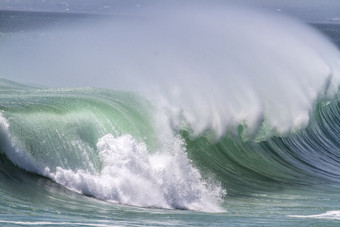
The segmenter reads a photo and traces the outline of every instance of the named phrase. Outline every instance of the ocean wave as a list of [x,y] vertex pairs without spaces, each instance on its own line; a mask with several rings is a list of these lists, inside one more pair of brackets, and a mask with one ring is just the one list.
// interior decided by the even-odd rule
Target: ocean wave
[[[339,148],[338,135],[340,130],[338,89],[340,78],[339,52],[328,40],[311,28],[288,18],[250,10],[232,9],[211,9],[195,8],[189,14],[178,8],[172,8],[166,13],[143,11],[138,15],[144,20],[106,20],[94,23],[99,26],[83,26],[48,30],[42,36],[18,35],[4,40],[4,47],[0,54],[2,73],[29,76],[43,82],[46,78],[56,78],[68,87],[77,79],[81,78],[94,86],[108,88],[41,88],[19,84],[8,80],[0,80],[0,150],[12,163],[21,168],[48,178],[76,192],[117,203],[145,207],[188,209],[207,211],[221,211],[220,203],[224,201],[226,189],[231,196],[248,194],[256,190],[276,190],[289,186],[312,186],[318,184],[339,183]],[[23,39],[29,50],[18,57],[16,49]],[[23,67],[12,67],[20,61]],[[35,68],[37,62],[43,66]]]
[[24,94],[24,90],[18,89],[17,93],[7,94],[1,101],[1,108],[3,112],[0,116],[1,136],[1,150],[15,165],[28,171],[42,175],[72,190],[82,194],[104,200],[122,204],[145,207],[188,209],[214,212],[224,210],[218,206],[226,190],[218,184],[209,185],[193,165],[186,155],[186,149],[181,138],[172,133],[157,132],[152,123],[153,116],[149,113],[149,103],[134,94],[94,89],[73,89],[29,90],[29,94]]

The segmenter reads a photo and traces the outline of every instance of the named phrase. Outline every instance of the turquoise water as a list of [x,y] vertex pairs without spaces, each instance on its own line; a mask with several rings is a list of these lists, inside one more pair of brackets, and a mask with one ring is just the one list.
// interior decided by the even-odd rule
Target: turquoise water
[[[2,31],[1,75],[7,79],[0,79],[0,225],[67,226],[291,226],[337,226],[340,221],[339,195],[340,151],[339,56],[337,47],[317,31],[294,20],[251,12],[251,16],[267,26],[252,32],[253,22],[241,20],[236,28],[230,17],[247,14],[241,11],[228,11],[231,15],[218,11],[212,16],[210,11],[200,10],[201,17],[183,15],[183,11],[178,12],[179,19],[169,20],[169,15],[153,15],[163,23],[138,18],[100,22],[93,31],[93,18],[87,18],[80,30],[63,27],[69,19],[58,20],[59,14],[31,14],[16,12],[2,14],[18,27]],[[317,25],[320,31],[327,33],[329,25]],[[25,30],[20,26],[22,19],[31,26]],[[184,18],[183,27],[176,22]],[[167,31],[162,30],[164,23],[169,26]],[[202,30],[217,36],[212,38]],[[87,87],[72,86],[78,83]],[[69,21],[81,20],[70,17]],[[177,37],[178,31],[185,36]]]
[[[261,142],[243,142],[236,139],[225,138],[217,142],[209,142],[206,137],[190,139],[183,130],[182,136],[185,140],[185,148],[179,147],[177,152],[186,151],[193,163],[185,161],[186,157],[182,156],[180,160],[170,154],[159,154],[160,142],[155,143],[157,136],[148,117],[151,104],[139,96],[128,93],[97,89],[39,89],[17,85],[3,79],[1,93],[1,197],[1,223],[17,225],[84,225],[105,226],[118,225],[129,226],[148,225],[152,226],[165,225],[186,226],[207,225],[288,225],[335,224],[339,218],[338,209],[338,181],[336,169],[337,141],[330,133],[327,139],[334,139],[333,143],[329,142],[325,144],[315,139],[315,150],[301,152],[295,148],[303,145],[305,141],[311,143],[310,138],[327,124],[322,117],[324,112],[338,114],[338,99],[325,107],[320,107],[317,126],[309,126],[306,131],[282,138],[277,137]],[[111,153],[118,158],[112,163],[100,154],[101,148],[97,141],[107,137],[107,133],[126,142],[124,146],[138,142],[122,135],[128,133],[138,140],[145,141],[149,153],[155,153],[158,162],[152,163],[152,154],[142,157],[137,148],[120,147],[124,153],[120,157],[115,153]],[[319,147],[327,146],[334,148],[321,157],[319,151],[326,152]],[[114,146],[119,146],[119,141],[106,140],[117,153]],[[204,195],[207,187],[216,192]],[[151,201],[158,194],[164,196],[158,200]],[[110,173],[104,173],[105,165],[109,166]],[[308,215],[320,215],[322,216],[308,219]],[[194,167],[199,169],[201,173],[197,176]],[[228,189],[228,195],[223,195],[223,189]],[[214,181],[207,177],[213,173]],[[335,211],[334,215],[326,215],[330,211]],[[124,163],[114,163],[117,159]],[[109,183],[117,179],[121,182]]]

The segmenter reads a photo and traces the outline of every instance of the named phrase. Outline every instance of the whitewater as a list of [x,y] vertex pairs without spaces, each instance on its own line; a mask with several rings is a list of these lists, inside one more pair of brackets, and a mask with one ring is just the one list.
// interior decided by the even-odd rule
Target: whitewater
[[63,22],[60,18],[67,15],[34,13],[10,12],[11,19],[34,18],[50,21],[42,26],[33,20],[32,29],[1,32],[0,61],[0,103],[0,223],[8,225],[31,225],[138,226],[147,224],[153,226],[272,225],[337,225],[339,220],[340,147],[339,138],[340,126],[339,115],[340,53],[337,46],[321,33],[328,25],[320,25],[320,30],[289,17],[255,9],[201,3],[195,6],[170,4],[166,6],[157,5],[125,11],[123,16],[90,16],[78,15]]

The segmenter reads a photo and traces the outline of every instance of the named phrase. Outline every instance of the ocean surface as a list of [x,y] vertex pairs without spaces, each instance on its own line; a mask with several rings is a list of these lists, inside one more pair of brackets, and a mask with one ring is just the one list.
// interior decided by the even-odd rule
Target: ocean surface
[[201,8],[189,15],[186,11],[171,9],[169,13],[144,15],[115,17],[94,15],[0,11],[0,126],[0,226],[336,226],[340,225],[340,58],[340,25],[327,23],[308,25],[290,18],[246,10],[211,11]]

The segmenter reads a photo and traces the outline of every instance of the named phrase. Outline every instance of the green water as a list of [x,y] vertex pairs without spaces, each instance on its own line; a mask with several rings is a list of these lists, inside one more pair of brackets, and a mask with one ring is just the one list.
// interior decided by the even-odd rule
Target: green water
[[[31,85],[40,82],[22,83],[4,79],[0,81],[0,225],[9,226],[221,226],[336,226],[340,224],[340,205],[339,186],[340,167],[339,119],[340,113],[339,94],[325,97],[330,83],[326,77],[325,87],[314,101],[309,120],[305,127],[275,134],[270,127],[267,114],[261,115],[255,134],[244,121],[231,120],[237,130],[228,129],[223,135],[213,127],[197,134],[190,113],[185,112],[186,107],[174,118],[171,111],[142,93],[129,90],[90,88],[47,88],[43,86]],[[94,16],[17,12],[0,12],[0,17],[5,23],[0,27],[1,39],[7,42],[45,37],[52,40],[54,35],[44,33],[46,28],[57,27],[80,20],[92,21]],[[314,25],[337,42],[338,34],[337,25]],[[194,100],[206,110],[210,107],[204,101],[183,96],[184,104]],[[5,51],[12,48],[4,46]],[[219,123],[223,125],[223,118]]]

